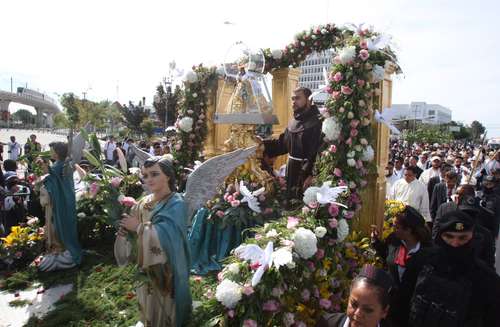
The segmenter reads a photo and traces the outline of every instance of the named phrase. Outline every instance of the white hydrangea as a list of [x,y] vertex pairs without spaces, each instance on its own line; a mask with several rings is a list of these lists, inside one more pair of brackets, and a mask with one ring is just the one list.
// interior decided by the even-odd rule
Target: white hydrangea
[[341,132],[341,127],[340,125],[334,117],[330,117],[325,119],[322,125],[322,132],[324,133],[325,137],[328,141],[333,141],[337,140]]
[[193,119],[190,117],[183,117],[179,122],[179,128],[184,132],[188,133],[192,131],[193,125]]
[[289,247],[282,247],[272,253],[272,261],[275,267],[278,269],[282,266],[286,266],[289,267],[293,262],[293,256],[291,251]]
[[242,298],[242,287],[238,284],[230,280],[225,279],[217,286],[216,291],[216,299],[224,306],[229,309],[233,309]]
[[345,219],[341,219],[338,221],[337,230],[337,235],[338,241],[342,242],[343,241],[345,240],[349,233],[349,226],[346,220]]
[[274,51],[273,49],[271,53],[273,58],[277,60],[281,59],[283,54],[282,50],[278,49],[275,49]]
[[339,59],[342,64],[345,64],[350,62],[353,61],[356,55],[356,47],[354,46],[349,46],[340,50],[338,54]]
[[303,196],[303,202],[307,205],[308,205],[314,202],[317,202],[317,193],[321,190],[319,189],[321,188],[312,186],[312,187],[307,188]]
[[374,150],[371,145],[368,145],[364,150],[361,157],[362,161],[369,162],[373,161],[375,154]]
[[293,238],[295,251],[304,259],[307,259],[313,256],[317,251],[317,239],[315,234],[311,230],[300,227],[294,234]]
[[376,83],[381,81],[384,79],[385,71],[384,67],[383,67],[379,65],[374,65],[374,66],[371,73],[371,78],[373,83]]
[[227,271],[232,274],[239,274],[240,271],[239,264],[235,263],[229,264],[226,268]]
[[187,83],[193,83],[197,81],[198,81],[198,77],[196,73],[192,70],[188,70],[184,76],[183,80]]
[[315,228],[314,232],[316,236],[316,237],[321,238],[322,238],[326,235],[327,231],[327,229],[325,227],[321,226]]
[[356,162],[355,159],[351,158],[347,160],[347,162],[348,166],[352,167],[356,166]]

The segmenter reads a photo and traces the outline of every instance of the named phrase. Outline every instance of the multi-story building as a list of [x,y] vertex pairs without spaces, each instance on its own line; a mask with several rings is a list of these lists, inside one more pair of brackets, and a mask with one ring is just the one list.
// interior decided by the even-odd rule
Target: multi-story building
[[[333,50],[327,50],[320,53],[315,52],[309,55],[300,65],[301,73],[299,77],[299,86],[309,88],[314,92],[327,83],[324,79],[324,70],[329,73],[332,63],[334,52]],[[314,96],[314,103],[321,105],[326,101],[328,94],[324,93]]]
[[405,120],[414,121],[435,125],[451,123],[452,117],[452,111],[444,106],[437,104],[428,104],[425,102],[412,102],[409,104],[394,104],[388,111],[389,115],[388,117],[394,121],[401,121]]

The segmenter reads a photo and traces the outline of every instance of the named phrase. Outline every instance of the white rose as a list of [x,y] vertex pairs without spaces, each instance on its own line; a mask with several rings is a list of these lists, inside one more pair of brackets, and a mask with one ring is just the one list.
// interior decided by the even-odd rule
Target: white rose
[[234,263],[231,264],[226,267],[226,270],[230,273],[235,274],[239,274],[240,270],[239,265],[240,264]]
[[362,161],[369,162],[373,161],[375,154],[374,149],[369,145],[368,145],[363,152],[361,157]]
[[325,119],[322,125],[322,132],[324,133],[325,137],[328,141],[333,141],[337,140],[340,135],[341,130],[341,126],[340,125],[334,117],[330,117]]
[[365,119],[364,117],[361,124],[364,126],[366,126],[370,125],[371,122],[370,119],[369,119],[365,117]]
[[274,229],[270,230],[270,231],[266,233],[266,237],[272,238],[273,237],[277,237],[278,235],[277,231],[275,230],[277,229]]
[[349,158],[353,158],[355,155],[355,151],[351,151],[347,153],[347,157]]
[[293,263],[293,258],[292,253],[289,247],[282,247],[272,253],[272,261],[275,267],[278,269],[282,266],[286,266],[289,267],[289,265]]
[[338,221],[337,230],[337,240],[341,242],[345,240],[349,233],[349,226],[346,220],[345,219],[341,219]]
[[233,309],[242,298],[242,287],[238,284],[230,280],[225,279],[217,286],[216,291],[216,299],[224,306],[229,309]]
[[281,59],[283,54],[282,50],[278,49],[275,49],[274,51],[273,49],[271,53],[273,58],[277,60]]
[[293,237],[294,243],[294,249],[303,259],[307,259],[313,256],[317,251],[317,239],[315,234],[311,230],[307,229],[301,227],[295,232]]
[[356,161],[352,158],[348,159],[347,162],[348,166],[353,167],[356,165]]
[[362,146],[358,144],[359,145],[355,145],[354,147],[355,151],[360,152],[364,149],[363,148]]
[[349,46],[340,50],[338,54],[339,59],[342,64],[345,64],[350,62],[353,61],[356,55],[356,47],[354,46]]
[[350,181],[348,186],[349,186],[350,189],[355,189],[356,187],[356,183],[352,181]]
[[323,238],[326,234],[327,233],[327,229],[325,227],[321,226],[317,227],[316,227],[314,231],[315,235],[319,238]]
[[87,215],[83,212],[79,212],[77,215],[78,218],[85,218],[86,216]]
[[192,131],[193,125],[193,119],[190,117],[183,117],[179,122],[179,128],[184,132],[188,133]]
[[365,146],[368,145],[368,141],[364,138],[361,138],[360,141],[361,144]]
[[347,117],[349,119],[355,118],[354,117],[354,116],[353,112],[348,112]]

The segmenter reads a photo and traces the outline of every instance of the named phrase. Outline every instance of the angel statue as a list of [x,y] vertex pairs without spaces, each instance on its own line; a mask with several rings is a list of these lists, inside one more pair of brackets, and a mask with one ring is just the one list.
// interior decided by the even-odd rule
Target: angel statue
[[119,265],[124,265],[132,260],[130,238],[125,236],[130,233],[137,237],[137,256],[135,260],[141,269],[148,277],[146,283],[137,289],[137,296],[141,313],[141,321],[146,326],[182,326],[188,319],[191,309],[191,295],[189,286],[190,256],[188,237],[188,229],[193,212],[203,206],[217,194],[217,186],[223,183],[225,178],[238,166],[245,162],[248,157],[255,152],[255,147],[236,151],[212,158],[195,167],[187,179],[186,190],[184,194],[177,193],[175,171],[169,158],[152,156],[132,145],[130,145],[142,167],[142,175],[146,186],[150,193],[139,201],[131,210],[130,214],[124,214],[115,243],[115,257]]
[[[73,175],[73,164],[80,161],[85,142],[79,133],[74,139],[70,137],[70,148],[66,142],[50,142],[51,159],[55,162],[51,166],[40,157],[35,161],[42,169],[45,175],[41,177],[40,202],[45,209],[45,221],[46,253],[36,259],[39,271],[51,271],[71,268],[81,263],[82,255],[82,250],[78,241],[77,226],[76,204]],[[86,129],[91,128],[86,125]]]

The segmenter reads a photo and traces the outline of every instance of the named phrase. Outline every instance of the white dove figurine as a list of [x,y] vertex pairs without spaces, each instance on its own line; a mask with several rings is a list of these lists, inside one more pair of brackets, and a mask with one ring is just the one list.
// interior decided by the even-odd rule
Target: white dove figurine
[[347,206],[343,204],[336,202],[337,199],[339,195],[347,190],[347,186],[345,186],[331,187],[331,181],[328,181],[323,183],[323,184],[320,188],[317,194],[317,199],[318,203],[323,204],[327,204],[331,203],[347,208]]
[[251,192],[250,192],[246,186],[245,186],[243,181],[240,181],[239,188],[240,194],[244,197],[241,201],[243,204],[244,202],[248,203],[248,207],[255,212],[260,213],[261,211],[259,203],[257,197],[265,192],[265,188],[263,187],[255,191]]
[[257,244],[244,244],[240,246],[234,250],[235,255],[244,260],[249,260],[253,264],[259,263],[260,265],[253,275],[251,283],[252,287],[254,287],[260,282],[265,271],[272,266],[273,242],[268,242],[266,247],[263,251]]
[[389,108],[385,108],[382,113],[377,110],[375,111],[374,116],[375,120],[379,123],[381,123],[387,126],[393,133],[393,134],[398,135],[402,133],[392,124],[390,119],[387,116],[387,114],[385,114],[388,109]]
[[311,100],[317,95],[323,92],[325,92],[328,86],[328,74],[325,67],[323,67],[323,76],[324,84],[319,85],[319,86],[318,90],[314,92],[309,96],[309,100]]

